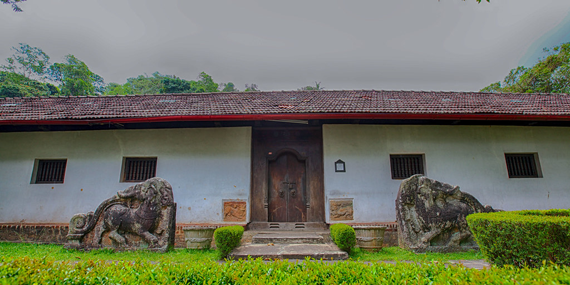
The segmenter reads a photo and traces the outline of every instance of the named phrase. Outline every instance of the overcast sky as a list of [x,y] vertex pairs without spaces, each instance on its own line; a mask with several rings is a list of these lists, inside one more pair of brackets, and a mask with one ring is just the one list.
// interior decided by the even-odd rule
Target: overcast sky
[[10,48],[21,42],[42,48],[56,62],[61,62],[66,54],[74,54],[108,82],[125,83],[127,78],[157,71],[187,79],[196,79],[201,70],[210,74],[216,82],[233,82],[242,91],[245,83],[255,83],[263,90],[293,90],[317,81],[327,89],[443,90],[476,91],[489,84],[503,79],[510,69],[520,65],[532,65],[541,54],[542,48],[570,40],[570,0],[496,0],[479,4],[472,0],[342,0],[243,1],[217,0],[190,1],[186,0],[29,0],[19,5],[25,12],[15,14],[8,5],[0,5],[0,60],[13,54]]

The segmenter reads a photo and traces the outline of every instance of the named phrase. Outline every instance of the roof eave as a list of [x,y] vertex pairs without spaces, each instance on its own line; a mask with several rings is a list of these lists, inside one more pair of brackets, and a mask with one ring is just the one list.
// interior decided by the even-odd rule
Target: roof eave
[[424,113],[420,114],[398,113],[294,113],[288,113],[284,114],[258,114],[224,115],[203,115],[181,116],[169,116],[122,118],[84,119],[77,120],[61,119],[31,120],[0,120],[0,125],[82,125],[112,123],[124,124],[131,123],[144,123],[196,121],[251,121],[274,120],[311,120],[340,119],[361,119],[384,120],[478,120],[483,121],[487,120],[498,121],[570,121],[570,115],[536,115],[514,114],[435,114]]

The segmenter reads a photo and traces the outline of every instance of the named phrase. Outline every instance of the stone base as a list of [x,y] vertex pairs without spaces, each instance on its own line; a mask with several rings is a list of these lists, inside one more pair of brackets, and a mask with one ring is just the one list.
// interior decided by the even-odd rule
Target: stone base
[[[46,224],[36,224],[28,223],[24,224],[18,223],[5,223],[0,225],[0,242],[7,242],[41,243],[50,244],[64,244],[68,241],[66,237],[69,231],[68,224]],[[175,248],[185,248],[186,244],[184,235],[183,228],[189,226],[210,226],[217,227],[238,225],[245,226],[245,224],[178,224],[177,222],[175,236]],[[384,247],[394,246],[398,246],[397,233],[397,225],[394,223],[382,223],[377,225],[382,225],[388,227],[385,233],[384,240]],[[246,231],[242,240],[246,242],[251,242],[252,236],[248,236]],[[364,224],[348,224],[351,225],[366,225]],[[211,247],[215,247],[214,241]],[[328,229],[323,230],[328,232]]]
[[68,224],[33,224],[11,223],[7,223],[5,224],[0,224],[0,241],[7,242],[39,243],[52,244],[63,244],[67,242],[67,236],[69,229]]
[[[0,223],[0,242],[18,242],[27,243],[50,244],[64,244],[68,242],[67,237],[69,230],[68,224],[63,224],[51,223],[53,224],[44,223],[40,224],[30,223],[23,224],[19,223]],[[174,248],[186,248],[186,244],[183,229],[184,227],[197,225],[204,226],[212,226],[217,227],[238,225],[245,226],[245,224],[177,224],[176,226]],[[212,247],[214,246],[214,242],[212,242]]]

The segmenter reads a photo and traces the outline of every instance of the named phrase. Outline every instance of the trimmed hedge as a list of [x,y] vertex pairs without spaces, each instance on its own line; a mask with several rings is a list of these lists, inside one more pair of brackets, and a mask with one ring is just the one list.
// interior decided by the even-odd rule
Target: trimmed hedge
[[229,226],[217,228],[214,232],[214,238],[217,249],[220,254],[220,259],[225,258],[234,248],[238,246],[241,240],[244,230],[243,226]]
[[350,226],[345,224],[339,223],[337,224],[331,224],[330,229],[331,237],[334,242],[340,249],[349,253],[354,247],[356,243],[356,237],[354,229]]
[[0,255],[0,284],[246,284],[250,285],[257,284],[570,284],[570,267],[552,266],[540,269],[505,267],[493,267],[485,270],[467,269],[462,266],[447,266],[443,263],[399,263],[395,264],[383,263],[339,262],[335,263],[313,262],[302,262],[294,263],[287,261],[264,262],[260,259],[244,261],[218,263],[213,261],[181,263],[160,262],[153,264],[146,262],[66,261],[52,261],[44,259],[14,258]]
[[543,261],[547,264],[553,263],[563,265],[570,265],[570,210],[555,209],[557,210],[531,210],[507,212],[483,213],[472,214],[467,217],[467,222],[482,253],[488,261],[500,266],[509,264],[521,267],[527,266],[538,267],[542,265]]

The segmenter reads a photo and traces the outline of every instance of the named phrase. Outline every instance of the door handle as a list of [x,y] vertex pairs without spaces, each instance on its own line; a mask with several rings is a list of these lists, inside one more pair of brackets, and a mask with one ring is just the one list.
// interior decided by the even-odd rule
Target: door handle
[[296,197],[296,183],[289,183],[289,187],[291,195],[293,198]]
[[281,188],[280,189],[279,193],[279,197],[284,198],[285,192],[285,190],[283,188],[287,187],[289,183],[285,181],[286,182],[282,182],[283,184]]

